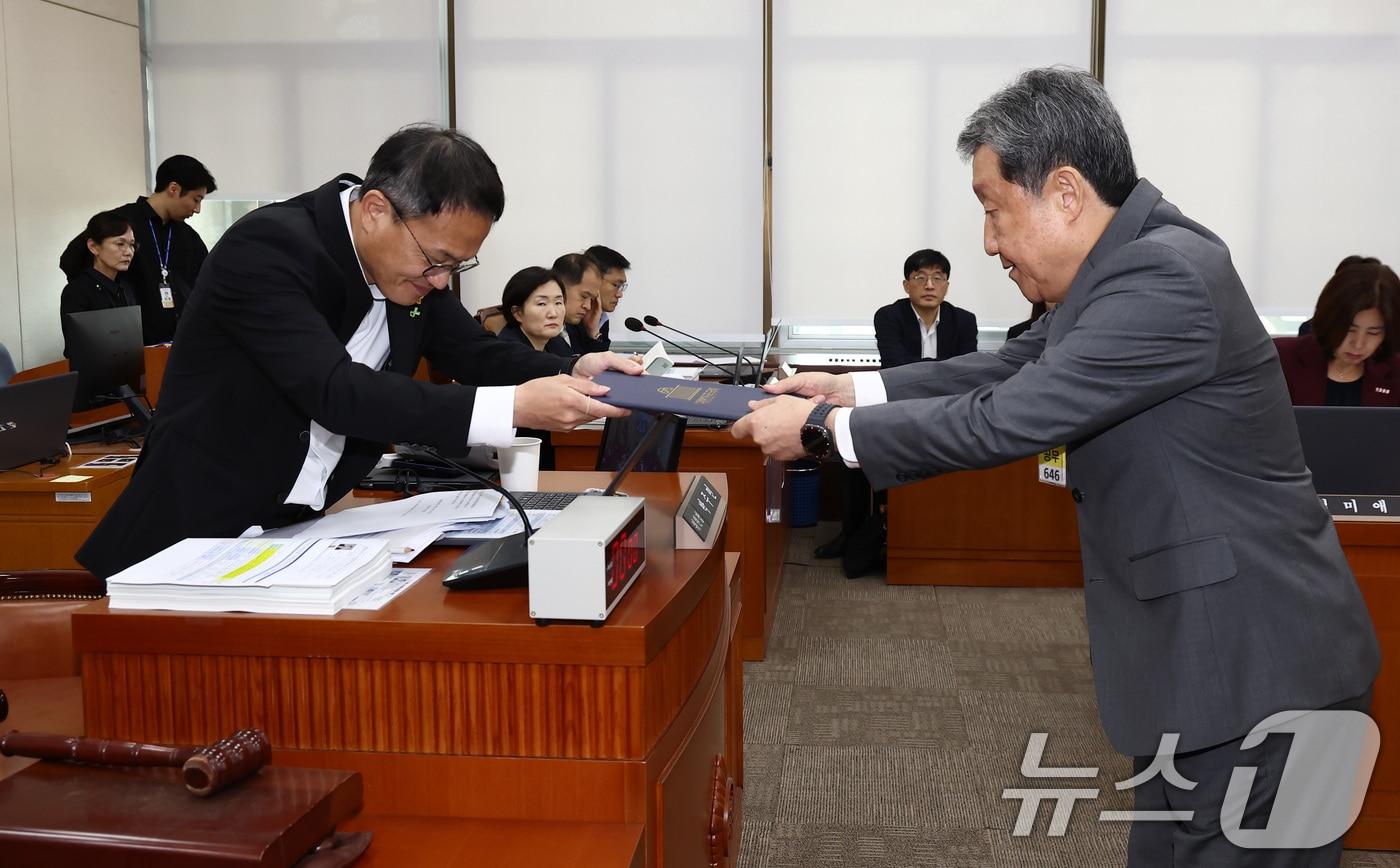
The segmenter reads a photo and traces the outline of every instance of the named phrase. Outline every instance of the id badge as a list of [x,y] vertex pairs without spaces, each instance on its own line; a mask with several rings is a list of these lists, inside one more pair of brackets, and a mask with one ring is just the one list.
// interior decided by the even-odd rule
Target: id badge
[[158,288],[160,295],[162,308],[167,309],[175,308],[172,288],[168,284],[162,283]]
[[1060,446],[1039,453],[1038,468],[1038,481],[1042,483],[1062,487],[1066,487],[1067,473],[1066,463],[1068,447]]

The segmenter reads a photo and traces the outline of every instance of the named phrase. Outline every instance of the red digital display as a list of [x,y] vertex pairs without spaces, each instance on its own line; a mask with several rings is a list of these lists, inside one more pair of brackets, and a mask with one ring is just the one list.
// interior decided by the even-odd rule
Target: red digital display
[[606,600],[609,605],[627,585],[645,566],[644,511],[640,511],[608,544],[605,552]]

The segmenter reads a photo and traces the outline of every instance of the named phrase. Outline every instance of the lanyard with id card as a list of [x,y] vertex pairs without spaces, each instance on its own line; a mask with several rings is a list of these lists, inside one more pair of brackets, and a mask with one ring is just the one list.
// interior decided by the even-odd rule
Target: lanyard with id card
[[164,251],[161,250],[160,241],[153,222],[148,219],[148,224],[153,238],[155,250],[161,275],[161,280],[158,286],[162,308],[170,310],[175,308],[173,292],[168,280],[170,255],[173,244],[173,225],[167,226],[167,237]]
[[1037,478],[1039,482],[1064,488],[1067,483],[1067,454],[1068,450],[1066,445],[1049,449],[1039,453],[1037,471]]

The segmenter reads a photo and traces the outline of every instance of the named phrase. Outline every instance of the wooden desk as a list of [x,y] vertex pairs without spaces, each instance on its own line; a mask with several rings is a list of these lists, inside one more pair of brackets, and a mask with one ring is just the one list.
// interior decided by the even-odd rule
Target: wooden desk
[[1346,839],[1346,846],[1357,849],[1400,850],[1400,745],[1395,742],[1400,739],[1400,522],[1337,521],[1336,528],[1345,554],[1365,598],[1380,642],[1382,667],[1373,688],[1371,715],[1381,730],[1381,741],[1379,754],[1362,812]]
[[[742,736],[741,708],[731,701],[738,643],[732,589],[741,563],[719,550],[674,551],[673,514],[689,474],[638,474],[625,488],[646,498],[647,569],[602,629],[565,624],[539,628],[528,618],[526,590],[448,592],[435,571],[380,611],[346,611],[334,617],[108,611],[105,600],[74,614],[74,642],[83,670],[84,722],[87,735],[170,743],[204,743],[243,726],[263,727],[273,742],[277,764],[357,770],[365,777],[365,811],[376,815],[607,825],[609,840],[625,843],[627,826],[643,826],[646,866],[710,865],[710,833],[729,855],[717,864],[730,865],[737,855],[740,808],[737,787],[728,825],[712,820],[715,767],[737,783],[743,770],[728,746]],[[541,484],[566,491],[606,483],[605,474],[548,473]],[[457,553],[445,548],[427,553],[415,566],[445,567]]]
[[167,363],[171,346],[169,343],[144,347],[144,366],[145,372],[144,393],[151,407],[155,408],[163,380],[164,371]]
[[938,584],[1011,587],[1081,587],[1083,582],[1076,514],[1069,491],[1037,482],[1035,456],[990,470],[957,472],[892,489],[888,492],[887,582],[893,584]]
[[[741,553],[748,577],[743,590],[743,616],[740,627],[744,660],[763,660],[772,630],[788,536],[788,526],[782,521],[771,523],[767,520],[769,472],[781,481],[784,465],[771,466],[752,440],[736,440],[728,430],[689,428],[685,431],[679,468],[682,472],[726,473],[730,498],[725,548]],[[551,434],[559,470],[591,470],[595,465],[602,430],[593,428]]]
[[[131,476],[132,467],[117,469],[95,468],[75,469],[78,465],[104,454],[131,454],[126,444],[109,445],[93,444],[76,448],[73,456],[41,470],[37,463],[0,474],[0,569],[80,569],[73,556],[123,490]],[[67,475],[88,476],[84,481],[57,483],[53,479]]]

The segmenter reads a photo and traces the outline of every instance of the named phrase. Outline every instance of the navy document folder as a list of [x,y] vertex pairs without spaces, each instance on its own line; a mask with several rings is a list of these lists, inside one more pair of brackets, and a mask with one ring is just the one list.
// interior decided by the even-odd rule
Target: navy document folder
[[769,397],[765,392],[748,387],[647,375],[634,376],[606,370],[594,378],[595,382],[610,388],[609,394],[596,400],[618,407],[658,413],[717,418],[734,422],[749,413],[748,402]]

